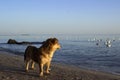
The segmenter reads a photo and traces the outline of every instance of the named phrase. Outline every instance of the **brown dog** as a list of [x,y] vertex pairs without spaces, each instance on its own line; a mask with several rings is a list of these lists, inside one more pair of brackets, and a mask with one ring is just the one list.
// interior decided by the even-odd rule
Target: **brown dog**
[[44,42],[40,48],[37,48],[33,46],[28,46],[25,51],[24,58],[24,59],[26,66],[26,71],[28,71],[30,62],[32,62],[32,67],[34,70],[34,66],[35,62],[38,63],[40,72],[40,76],[43,76],[43,68],[45,64],[47,66],[46,71],[46,73],[49,73],[49,70],[51,62],[53,56],[55,51],[60,48],[60,43],[59,45],[58,39],[54,38],[50,38],[48,39]]

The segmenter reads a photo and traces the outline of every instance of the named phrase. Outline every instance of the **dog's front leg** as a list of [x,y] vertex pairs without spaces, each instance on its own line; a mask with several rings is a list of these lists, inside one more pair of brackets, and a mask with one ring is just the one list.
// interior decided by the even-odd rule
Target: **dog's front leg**
[[40,74],[40,76],[43,76],[43,64],[39,64]]
[[49,75],[50,71],[49,73],[51,61],[49,61],[48,63],[47,61],[47,66],[46,73],[48,73]]

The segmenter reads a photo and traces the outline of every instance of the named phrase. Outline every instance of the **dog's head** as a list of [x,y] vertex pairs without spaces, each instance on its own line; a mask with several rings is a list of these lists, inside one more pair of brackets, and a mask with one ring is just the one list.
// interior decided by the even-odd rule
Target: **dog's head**
[[49,49],[50,50],[54,50],[62,48],[61,47],[57,38],[49,38],[44,42],[43,46]]
[[51,45],[53,45],[53,48],[56,49],[60,49],[61,47],[57,38],[53,38],[49,41],[51,41]]

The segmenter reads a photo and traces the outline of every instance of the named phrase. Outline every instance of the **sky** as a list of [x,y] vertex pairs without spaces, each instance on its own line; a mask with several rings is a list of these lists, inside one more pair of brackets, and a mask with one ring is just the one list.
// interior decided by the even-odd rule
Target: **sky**
[[47,34],[120,34],[120,0],[0,0],[0,34],[42,34],[40,33]]

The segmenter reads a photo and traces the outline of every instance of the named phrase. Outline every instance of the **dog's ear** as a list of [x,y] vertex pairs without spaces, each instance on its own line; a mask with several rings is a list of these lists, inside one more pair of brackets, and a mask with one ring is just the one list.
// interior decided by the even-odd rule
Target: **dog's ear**
[[45,41],[46,46],[49,46],[50,47],[55,44],[58,43],[58,39],[56,38],[50,38]]
[[46,45],[47,47],[51,47],[52,45],[52,38],[50,38],[46,40]]
[[53,45],[54,44],[58,43],[58,39],[57,38],[53,38],[52,41]]

